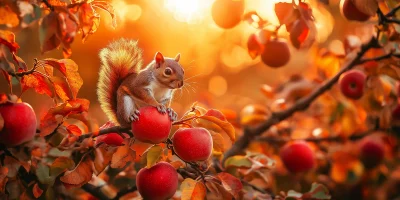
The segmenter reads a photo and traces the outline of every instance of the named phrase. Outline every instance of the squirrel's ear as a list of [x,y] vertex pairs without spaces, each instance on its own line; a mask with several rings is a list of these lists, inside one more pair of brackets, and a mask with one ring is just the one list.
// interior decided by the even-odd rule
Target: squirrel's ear
[[154,59],[155,59],[156,63],[159,64],[163,63],[164,62],[164,58],[162,54],[159,52],[157,52]]
[[180,58],[180,53],[178,53],[175,58],[174,60],[177,62],[179,62]]

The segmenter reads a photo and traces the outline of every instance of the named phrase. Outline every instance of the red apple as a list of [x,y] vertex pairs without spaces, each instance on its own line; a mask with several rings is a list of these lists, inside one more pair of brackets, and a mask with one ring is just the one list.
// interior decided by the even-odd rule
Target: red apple
[[138,121],[132,122],[132,131],[135,138],[140,141],[148,143],[157,144],[167,140],[170,132],[171,126],[171,121],[167,113],[161,114],[157,109],[157,108],[149,106],[150,107],[143,107],[139,109],[140,113]]
[[0,142],[8,147],[16,146],[28,141],[32,140],[36,133],[36,129],[37,125],[36,116],[34,111],[30,105],[26,103],[6,103],[4,104],[0,104],[0,113],[4,121],[4,126],[2,130],[0,130]]
[[208,130],[201,128],[181,128],[175,132],[172,139],[173,145],[174,150],[179,157],[185,161],[189,162],[196,161],[202,161],[207,160],[210,156],[212,152],[213,144],[212,138]]
[[115,133],[110,133],[102,135],[101,135],[97,137],[95,144],[96,145],[97,145],[103,142],[108,145],[113,146],[121,146],[124,140],[123,139],[119,134]]
[[225,29],[229,29],[234,27],[240,23],[242,19],[242,16],[244,12],[244,0],[217,0],[213,3],[212,8],[212,17],[215,23],[220,27]]
[[262,61],[268,66],[276,68],[281,67],[285,65],[289,62],[290,58],[290,51],[287,43],[286,40],[282,39],[273,39],[268,41],[267,41],[265,45],[264,46],[264,50],[261,56]]
[[177,189],[178,185],[178,175],[174,167],[168,163],[164,162],[160,162],[150,168],[142,168],[138,173],[136,177],[136,182],[137,188],[140,194],[145,200],[149,199],[150,200],[166,200],[171,198],[175,193]]
[[314,153],[310,147],[306,142],[302,141],[294,141],[296,142],[291,142],[286,144],[281,150],[280,152],[280,156],[285,166],[289,171],[293,173],[304,172],[309,170],[313,168],[315,164],[314,157]]
[[344,17],[349,20],[362,21],[360,22],[367,21],[370,17],[369,15],[362,12],[357,8],[353,2],[353,0],[341,0],[340,7],[341,12]]
[[210,116],[215,117],[223,121],[227,120],[226,119],[224,115],[221,111],[215,109],[211,109],[207,111],[205,115],[206,116]]
[[381,140],[370,137],[365,137],[360,143],[360,157],[365,167],[365,168],[370,169],[375,167],[381,163],[384,157],[384,145],[382,141]]
[[342,74],[339,81],[340,91],[341,89],[342,94],[349,98],[354,99],[360,99],[362,96],[364,92],[365,81],[366,79],[366,75],[362,72],[358,70],[351,70]]

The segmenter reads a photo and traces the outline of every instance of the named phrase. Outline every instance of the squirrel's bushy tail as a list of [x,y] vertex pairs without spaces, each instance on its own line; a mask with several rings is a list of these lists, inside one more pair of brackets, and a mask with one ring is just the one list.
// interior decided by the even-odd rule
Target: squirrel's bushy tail
[[111,43],[106,47],[101,50],[99,55],[101,63],[99,75],[99,79],[97,87],[97,92],[99,101],[102,109],[106,114],[109,119],[114,123],[119,124],[116,117],[117,95],[117,91],[123,80],[130,74],[134,73],[138,73],[142,66],[142,50],[137,46],[137,41],[133,40],[125,39],[119,39]]

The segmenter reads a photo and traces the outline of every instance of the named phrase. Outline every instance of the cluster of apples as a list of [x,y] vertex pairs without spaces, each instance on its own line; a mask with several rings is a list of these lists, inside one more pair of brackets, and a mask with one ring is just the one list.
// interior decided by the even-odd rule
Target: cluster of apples
[[[138,173],[136,179],[137,187],[139,192],[144,199],[170,199],[175,193],[178,186],[178,174],[173,166],[166,162],[160,162],[149,168],[142,168]],[[183,160],[187,162],[205,161],[211,156],[212,150],[212,138],[210,132],[203,128],[199,128],[181,128],[176,131],[171,138],[173,147],[176,154]],[[132,122],[131,126],[134,137],[138,140],[145,143],[158,144],[166,141],[169,136],[172,124],[168,115],[160,113],[155,107],[148,106],[150,107],[143,107],[139,110],[141,114],[138,121]],[[98,136],[96,143],[103,142],[109,145],[119,146],[123,144],[123,139],[119,134],[113,133]]]

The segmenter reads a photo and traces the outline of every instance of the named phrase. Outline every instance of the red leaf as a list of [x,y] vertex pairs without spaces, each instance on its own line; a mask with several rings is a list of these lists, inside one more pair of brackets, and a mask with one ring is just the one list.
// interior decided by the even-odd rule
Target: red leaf
[[298,49],[303,48],[307,48],[311,46],[315,40],[316,30],[315,24],[310,20],[305,20],[301,18],[301,19],[296,20],[292,25],[290,32],[290,39],[291,41],[293,46]]
[[35,184],[32,191],[35,198],[38,198],[42,195],[43,191],[38,185],[38,183],[35,183]]
[[111,164],[110,166],[113,168],[121,168],[125,166],[128,162],[132,162],[134,161],[136,156],[136,152],[128,145],[124,145],[126,146],[119,147],[112,157]]
[[39,23],[40,24],[39,29],[39,39],[41,46],[41,52],[44,53],[59,47],[61,43],[61,41],[57,38],[56,34],[58,25],[57,14],[58,13],[52,12],[51,12],[43,18]]
[[82,133],[81,129],[77,126],[75,125],[68,125],[70,126],[66,126],[68,127],[66,128],[68,132],[69,133],[76,136],[80,136]]
[[37,73],[34,73],[23,76],[21,79],[22,92],[24,92],[30,88],[33,88],[37,93],[41,94],[45,94],[49,96],[49,97],[53,97],[53,93],[50,88],[47,78],[42,75],[42,74]]
[[237,178],[228,173],[222,172],[217,175],[217,178],[221,180],[222,184],[223,187],[229,192],[237,199],[239,198],[243,186],[240,180]]
[[297,11],[292,3],[287,3],[281,2],[275,4],[275,8],[274,9],[277,17],[280,23],[286,25],[286,29],[289,30],[290,30],[290,26],[297,18],[298,20],[299,15],[298,11]]
[[8,31],[0,30],[0,44],[3,44],[7,46],[7,47],[12,53],[17,51],[20,47],[19,46],[15,41],[15,36],[12,32]]
[[263,52],[263,46],[259,40],[256,34],[251,34],[249,38],[247,43],[248,51],[249,54],[252,59],[254,59]]
[[85,184],[91,180],[93,172],[92,168],[93,162],[92,164],[92,160],[87,157],[78,164],[76,168],[70,171],[67,171],[64,176],[60,177],[60,180],[64,183],[70,186],[77,187],[79,187]]
[[104,145],[101,146],[95,149],[94,169],[96,170],[93,172],[97,175],[101,173],[110,163],[113,155],[117,149],[118,148],[111,148]]

